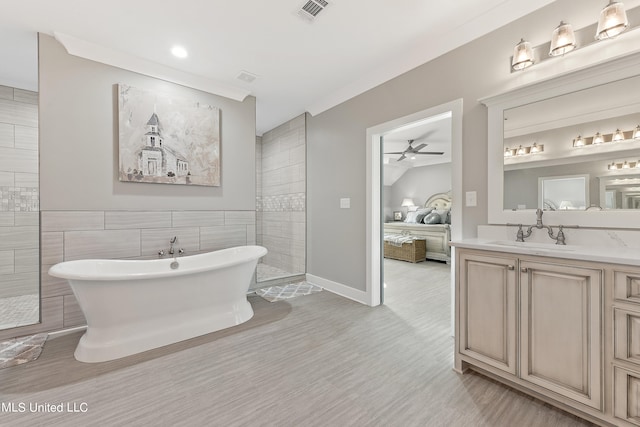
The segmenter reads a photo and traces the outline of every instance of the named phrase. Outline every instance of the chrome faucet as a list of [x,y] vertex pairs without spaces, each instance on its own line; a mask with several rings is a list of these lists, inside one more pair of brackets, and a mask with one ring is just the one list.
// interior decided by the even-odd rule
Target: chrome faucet
[[174,236],[174,238],[170,240],[170,246],[168,254],[173,255],[174,253],[174,249],[173,247],[175,243],[177,240],[177,236]]
[[[168,254],[170,255],[174,255],[174,259],[176,257],[175,252],[174,245],[177,241],[177,236],[174,236],[170,241],[170,247],[168,250]],[[158,252],[158,256],[162,258],[165,254],[165,250],[161,248]],[[178,252],[179,256],[184,254],[184,249],[179,247]]]
[[536,211],[536,224],[528,226],[526,233],[523,230],[523,225],[521,224],[518,225],[518,231],[516,237],[516,242],[524,242],[532,233],[533,228],[542,229],[547,229],[549,237],[553,240],[559,245],[565,245],[565,237],[562,225],[558,226],[558,233],[554,236],[552,227],[548,225],[544,225],[542,220],[543,212],[539,207]]

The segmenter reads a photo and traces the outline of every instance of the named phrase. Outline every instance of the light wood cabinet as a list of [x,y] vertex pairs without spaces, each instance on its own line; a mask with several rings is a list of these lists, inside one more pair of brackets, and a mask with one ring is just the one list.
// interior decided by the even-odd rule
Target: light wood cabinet
[[516,268],[517,258],[473,255],[462,254],[459,262],[460,280],[460,302],[462,308],[460,312],[460,352],[496,368],[516,375],[516,321]]
[[[623,275],[618,265],[534,255],[519,255],[493,250],[456,247],[456,338],[455,369],[459,372],[471,368],[592,421],[619,426],[639,425],[640,397],[640,268],[628,268]],[[614,287],[616,277],[620,286]]]
[[538,262],[522,260],[520,266],[520,377],[524,380],[538,385],[556,393],[597,409],[602,409],[602,327],[601,323],[603,306],[602,291],[602,270],[571,266],[564,263]]

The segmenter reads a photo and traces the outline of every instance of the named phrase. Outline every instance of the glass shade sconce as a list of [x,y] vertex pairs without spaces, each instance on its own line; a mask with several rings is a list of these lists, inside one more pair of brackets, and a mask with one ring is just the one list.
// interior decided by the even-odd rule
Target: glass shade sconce
[[505,148],[504,155],[505,158],[519,156],[524,156],[526,155],[540,153],[544,151],[544,145],[542,144],[533,143],[533,145],[529,146],[523,146],[521,145],[517,148]]
[[618,128],[614,133],[602,134],[598,132],[593,136],[585,137],[579,136],[572,141],[572,147],[581,147],[595,145],[612,142],[619,142],[635,140],[640,140],[640,124],[633,130],[623,131]]
[[552,36],[549,54],[549,56],[561,56],[575,49],[576,47],[576,40],[574,32],[570,24],[564,23],[562,20],[557,28],[553,31]]
[[528,67],[534,64],[533,50],[530,43],[523,40],[522,38],[519,43],[515,46],[512,61],[512,70],[517,71],[523,70]]
[[[576,35],[571,25],[561,20],[560,23],[554,30],[549,44],[539,45],[532,48],[530,44],[523,39],[515,46],[511,63],[511,72],[520,71],[534,65],[536,57],[539,63],[551,58],[562,56],[583,46],[578,46],[576,40]],[[615,0],[609,0],[608,5],[601,10],[597,24],[597,28],[595,37],[595,41],[586,44],[590,45],[599,41],[613,38],[630,28],[624,4]],[[592,27],[585,27],[577,31],[581,34],[580,40],[586,40],[585,33],[590,32]],[[545,48],[549,46],[548,56],[545,57],[540,51]]]
[[598,25],[595,37],[596,40],[602,40],[615,37],[625,31],[629,27],[629,23],[623,3],[618,2],[611,0],[607,6],[600,11],[600,16],[598,21]]
[[622,162],[615,162],[615,161],[607,165],[607,170],[612,171],[624,170],[633,169],[640,169],[640,160],[634,161],[628,161],[626,160]]

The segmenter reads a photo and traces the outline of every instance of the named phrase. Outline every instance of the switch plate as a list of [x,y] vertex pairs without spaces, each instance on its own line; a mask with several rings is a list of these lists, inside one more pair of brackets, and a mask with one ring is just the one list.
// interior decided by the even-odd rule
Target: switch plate
[[477,206],[477,192],[475,191],[467,191],[465,194],[465,201],[466,207],[473,207]]
[[349,209],[350,207],[350,198],[341,198],[340,201],[340,208],[345,209]]

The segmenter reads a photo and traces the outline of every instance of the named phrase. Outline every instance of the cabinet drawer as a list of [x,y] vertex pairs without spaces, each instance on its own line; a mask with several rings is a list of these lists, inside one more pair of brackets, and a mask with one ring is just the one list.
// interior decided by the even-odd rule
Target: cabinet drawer
[[614,416],[633,424],[640,426],[640,373],[626,370],[618,367],[614,367]]
[[614,296],[616,300],[640,304],[640,270],[636,271],[616,271],[614,273]]
[[640,312],[631,311],[618,308],[614,308],[614,335],[615,339],[614,350],[614,354],[616,359],[627,361],[640,365]]

